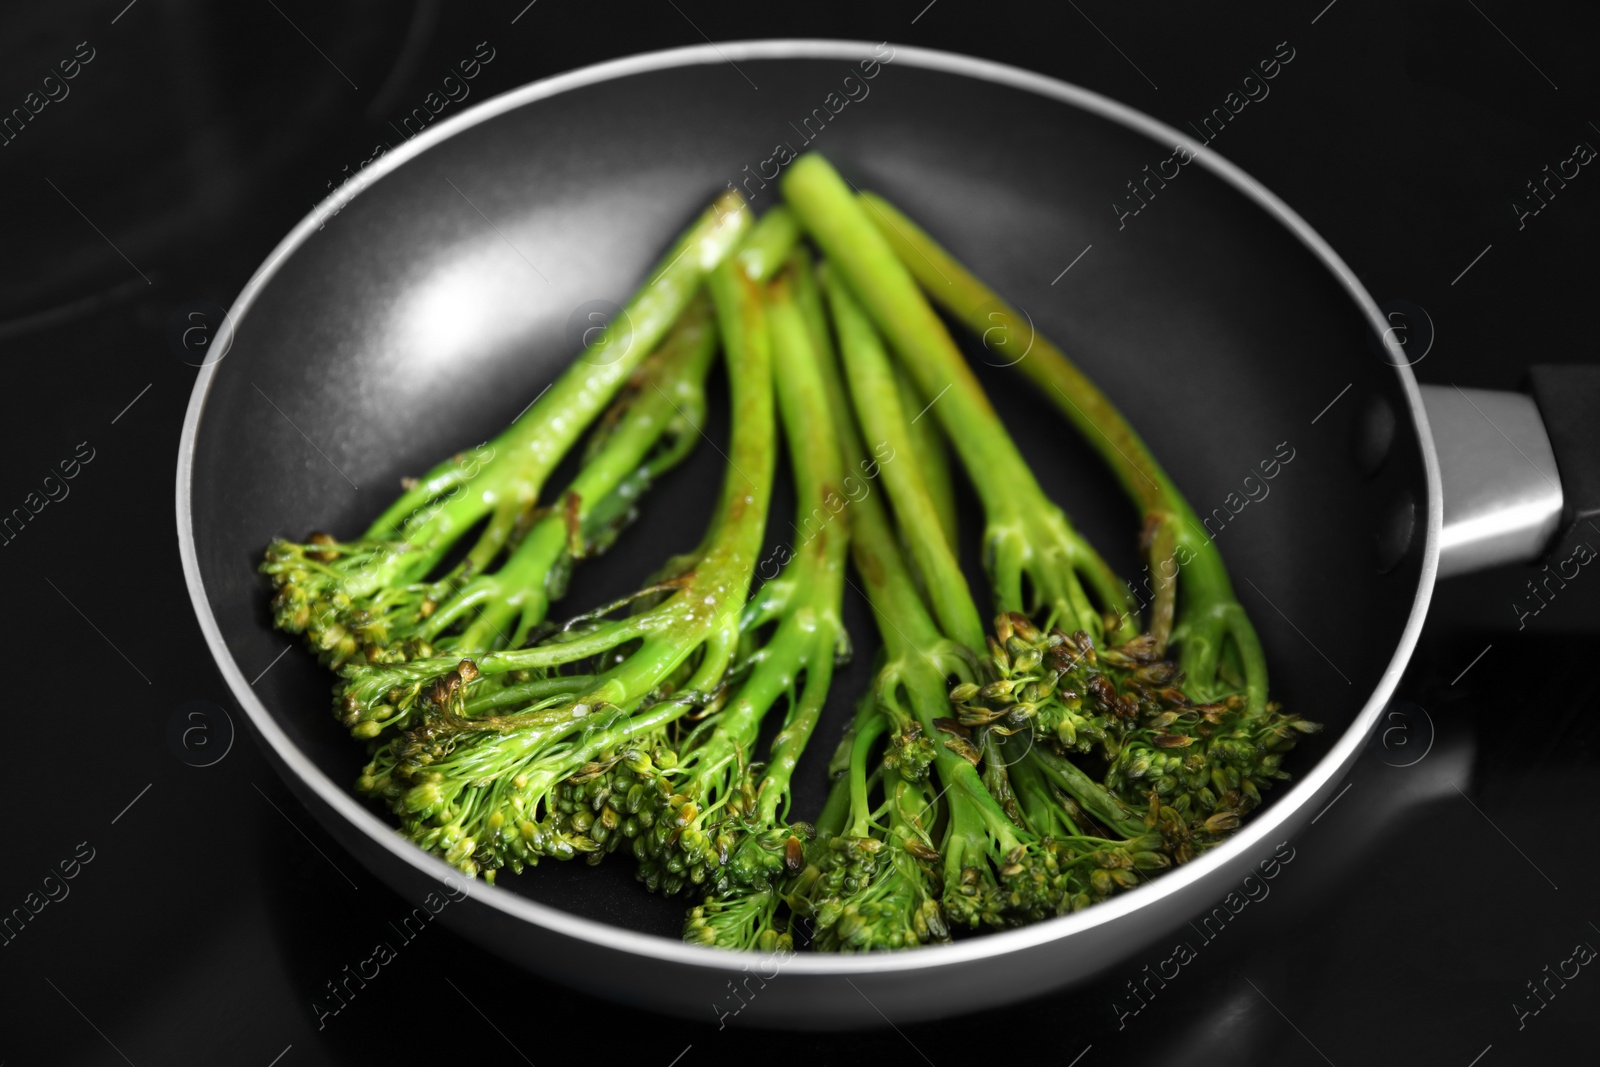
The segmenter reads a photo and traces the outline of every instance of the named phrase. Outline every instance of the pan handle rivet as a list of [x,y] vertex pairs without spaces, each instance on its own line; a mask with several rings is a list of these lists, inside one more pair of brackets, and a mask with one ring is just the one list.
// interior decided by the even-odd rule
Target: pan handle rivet
[[1389,572],[1404,558],[1413,541],[1416,525],[1416,509],[1414,499],[1410,491],[1406,489],[1384,510],[1376,531],[1375,561],[1380,574]]

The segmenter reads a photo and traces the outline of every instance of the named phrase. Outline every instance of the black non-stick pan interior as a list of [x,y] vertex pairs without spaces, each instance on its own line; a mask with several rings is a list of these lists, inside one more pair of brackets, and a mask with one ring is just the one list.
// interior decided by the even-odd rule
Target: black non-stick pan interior
[[[894,199],[1069,352],[1128,414],[1213,531],[1268,651],[1278,700],[1328,727],[1293,754],[1290,769],[1307,770],[1354,718],[1392,657],[1418,588],[1426,495],[1421,454],[1396,372],[1374,354],[1360,310],[1332,273],[1270,212],[1202,166],[1113,121],[1022,90],[891,60],[869,81],[844,60],[747,60],[739,64],[758,92],[725,63],[656,70],[564,92],[464,129],[371,185],[285,259],[249,309],[209,389],[194,451],[192,509],[199,567],[222,634],[245,679],[256,677],[288,643],[270,627],[265,586],[254,569],[269,538],[323,529],[353,537],[398,493],[400,479],[495,434],[576,355],[575,329],[597,300],[622,304],[678,230],[730,181],[747,189],[757,211],[777,201],[772,160],[779,147],[822,150],[858,185]],[[1015,370],[989,366],[1013,357],[970,345],[983,380],[1046,488],[1121,572],[1136,578],[1138,517],[1094,455]],[[584,568],[555,615],[575,613],[635,587],[664,557],[697,541],[722,475],[718,451],[702,443],[690,461],[661,482],[610,556]],[[498,884],[564,910],[675,938],[684,904],[647,895],[620,854],[597,868],[551,863]],[[257,680],[254,691],[297,745],[335,782],[353,782],[365,753],[330,717],[327,675],[297,649]],[[851,592],[848,618],[856,648],[797,778],[796,817],[820,806],[826,758],[869,671],[876,638],[859,596]],[[785,482],[768,533],[773,544],[790,537]],[[1128,183],[1176,169],[1176,178],[1138,186],[1145,206],[1133,216]],[[967,495],[965,544],[976,542],[982,515]],[[1409,550],[1400,554],[1408,505],[1416,516]],[[727,425],[719,406],[706,432],[716,442]]]

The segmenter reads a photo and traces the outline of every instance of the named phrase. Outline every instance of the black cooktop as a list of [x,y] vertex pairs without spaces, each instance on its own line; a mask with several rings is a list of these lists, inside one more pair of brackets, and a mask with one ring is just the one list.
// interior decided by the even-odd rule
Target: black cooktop
[[[358,1064],[462,1060],[543,1064],[575,1054],[665,1067],[727,1062],[953,1064],[1006,1056],[1053,1064],[1522,1064],[1585,1056],[1600,979],[1586,968],[1600,944],[1600,862],[1587,792],[1600,770],[1600,574],[1530,589],[1538,568],[1510,568],[1442,583],[1402,694],[1344,787],[1250,894],[1088,985],[978,1016],[843,1035],[746,1031],[717,1018],[671,1019],[581,996],[507,966],[436,923],[409,938],[389,931],[410,906],[371,878],[312,822],[264,764],[200,637],[179,570],[172,506],[176,445],[197,357],[219,314],[282,234],[364,161],[441,116],[532,79],[638,50],[779,35],[885,40],[972,53],[1075,81],[1183,127],[1225,103],[1259,59],[1292,50],[1293,63],[1214,145],[1304,214],[1337,247],[1380,303],[1405,301],[1415,337],[1431,330],[1422,381],[1512,389],[1532,361],[1596,361],[1591,316],[1600,178],[1547,176],[1600,143],[1592,32],[1578,5],[1353,0],[1197,5],[934,3],[764,5],[725,3],[507,3],[101,0],[16,7],[0,16],[0,179],[0,346],[9,402],[0,510],[28,509],[0,535],[12,665],[5,737],[11,820],[0,876],[0,937],[0,1064]],[[324,993],[380,941],[397,943],[395,957],[336,1012]]]

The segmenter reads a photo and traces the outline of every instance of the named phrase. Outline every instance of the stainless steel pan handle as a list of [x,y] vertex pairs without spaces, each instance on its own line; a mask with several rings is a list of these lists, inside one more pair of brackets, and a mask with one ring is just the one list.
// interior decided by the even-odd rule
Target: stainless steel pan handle
[[1438,574],[1442,577],[1538,559],[1565,540],[1576,525],[1593,523],[1600,514],[1600,366],[1536,366],[1530,374],[1531,394],[1433,385],[1420,386],[1440,465],[1444,514]]

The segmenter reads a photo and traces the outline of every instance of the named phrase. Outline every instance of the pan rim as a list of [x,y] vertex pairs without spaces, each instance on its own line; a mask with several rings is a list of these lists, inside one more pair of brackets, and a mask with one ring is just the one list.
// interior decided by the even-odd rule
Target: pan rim
[[[992,60],[907,45],[892,45],[895,63],[1027,91],[1110,120],[1158,142],[1186,145],[1200,164],[1275,217],[1333,274],[1386,343],[1417,430],[1427,489],[1423,554],[1415,599],[1393,654],[1369,697],[1337,743],[1278,800],[1221,846],[1149,883],[1080,912],[1025,927],[916,951],[851,956],[804,953],[791,956],[783,966],[791,973],[828,977],[921,971],[1043,946],[1162,902],[1263,845],[1275,832],[1341,779],[1374,728],[1417,644],[1436,580],[1442,524],[1442,497],[1438,460],[1417,382],[1369,293],[1335,251],[1300,215],[1234,164],[1169,125],[1113,99],[1065,81]],[[595,84],[673,68],[746,60],[861,59],[873,54],[874,42],[833,39],[766,39],[677,47],[610,60],[535,81],[487,100],[427,130],[380,158],[323,200],[281,240],[241,290],[212,345],[224,353],[259,292],[334,209],[342,207],[371,184],[442,141],[517,108]],[[222,635],[200,575],[190,502],[193,459],[205,403],[221,359],[201,367],[186,410],[176,469],[176,512],[181,562],[191,601],[213,659],[254,728],[280,761],[335,812],[372,841],[435,883],[461,884],[456,869],[399,837],[347,789],[323,773],[288,737],[248,683]],[[698,946],[589,919],[473,879],[464,891],[479,903],[562,936],[611,950],[697,968],[737,971],[759,953]]]

